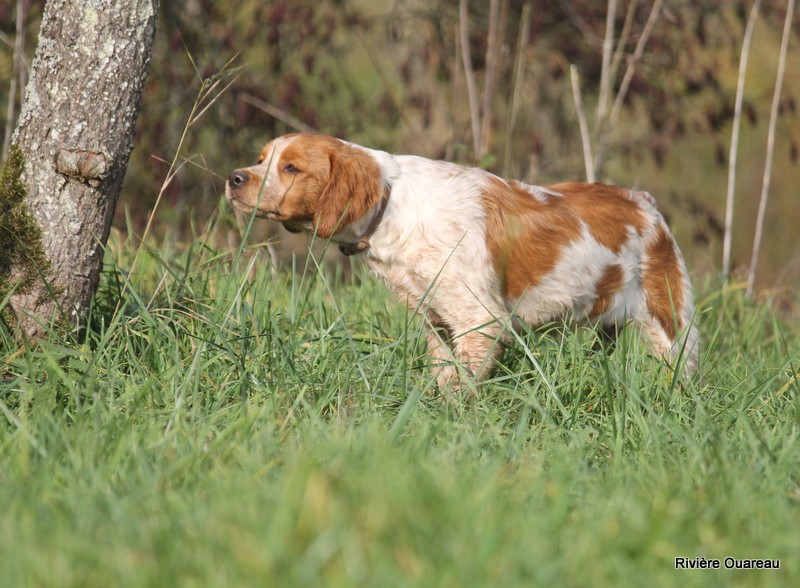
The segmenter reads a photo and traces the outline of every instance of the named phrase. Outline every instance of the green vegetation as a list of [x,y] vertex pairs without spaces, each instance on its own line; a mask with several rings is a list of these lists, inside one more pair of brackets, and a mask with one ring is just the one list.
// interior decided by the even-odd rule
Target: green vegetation
[[[634,329],[625,330],[614,351],[599,345],[593,331],[528,333],[504,355],[501,370],[472,398],[445,407],[436,398],[425,362],[421,325],[357,264],[350,278],[314,266],[293,274],[271,275],[255,249],[223,254],[199,238],[186,248],[164,245],[142,253],[135,281],[123,291],[134,246],[115,237],[84,343],[52,340],[33,350],[19,348],[0,331],[6,357],[0,376],[0,586],[674,586],[785,586],[800,583],[800,451],[800,338],[771,311],[769,301],[747,304],[739,291],[704,287],[698,318],[705,343],[698,375],[683,385],[674,383],[661,363],[644,353]],[[674,557],[727,557],[780,559],[780,571],[674,570]]]
[[[56,333],[35,348],[22,347],[0,320],[0,586],[800,586],[800,341],[795,294],[746,301],[739,286],[698,283],[698,320],[703,341],[700,370],[687,382],[677,382],[661,362],[645,353],[635,329],[626,329],[612,350],[590,330],[521,333],[492,379],[468,398],[442,406],[427,368],[421,322],[389,296],[356,259],[346,268],[312,256],[275,275],[259,249],[222,247],[229,226],[214,226],[179,247],[189,230],[178,221],[205,216],[218,202],[226,171],[251,160],[262,142],[291,128],[255,107],[262,100],[318,129],[377,147],[470,162],[468,114],[455,37],[456,2],[386,2],[243,2],[236,5],[200,0],[189,11],[165,2],[138,141],[117,220],[131,234],[153,221],[154,235],[172,234],[138,252],[135,240],[113,233],[85,338],[78,342]],[[744,5],[703,1],[669,6],[637,71],[629,101],[606,152],[607,179],[652,190],[671,219],[695,275],[716,272],[727,141]],[[581,175],[580,148],[567,71],[572,62],[579,68],[590,115],[595,103],[606,3],[564,2],[533,12],[531,45],[521,52],[521,115],[504,150],[511,89],[503,85],[492,108],[496,142],[485,163],[541,183]],[[757,31],[740,160],[741,194],[757,194],[764,109],[770,94],[778,8]],[[795,82],[787,93],[774,212],[776,225],[793,220],[797,151]],[[769,283],[795,283],[796,238],[791,230],[774,230]],[[676,558],[777,558],[781,570],[674,570]],[[487,3],[472,3],[475,71],[481,79]],[[218,86],[206,83],[188,122],[186,107],[200,78],[223,80],[212,72],[231,72]],[[651,5],[639,2],[626,52],[632,51]],[[519,34],[519,3],[512,3],[504,38],[512,47]],[[0,208],[0,265],[8,251],[8,207]],[[499,77],[510,80],[515,59],[502,58]],[[745,197],[737,214],[747,222],[755,200]],[[740,255],[752,232],[737,231]],[[0,56],[0,77],[7,78],[6,56]]]
[[8,297],[13,293],[26,293],[46,271],[50,264],[45,255],[42,242],[42,231],[25,203],[26,189],[20,178],[24,168],[24,156],[18,147],[12,145],[0,175],[0,319],[9,324],[13,319],[4,307]]

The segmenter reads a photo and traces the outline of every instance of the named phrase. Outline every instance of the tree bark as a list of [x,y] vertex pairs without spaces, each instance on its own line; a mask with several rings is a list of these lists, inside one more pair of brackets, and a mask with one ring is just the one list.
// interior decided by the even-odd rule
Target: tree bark
[[80,331],[83,327],[90,302],[97,288],[105,245],[129,158],[150,56],[156,21],[158,0],[119,0],[105,1],[47,0],[29,83],[13,142],[25,155],[21,179],[27,191],[26,205],[42,230],[42,247],[51,267],[32,289],[12,295],[9,303],[19,329],[32,339],[40,338],[53,320]]

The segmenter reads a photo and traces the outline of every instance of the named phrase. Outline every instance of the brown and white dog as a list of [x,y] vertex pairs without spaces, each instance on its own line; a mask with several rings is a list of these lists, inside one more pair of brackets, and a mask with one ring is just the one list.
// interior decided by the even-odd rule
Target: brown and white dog
[[262,149],[256,165],[231,172],[226,189],[227,199],[240,210],[283,223],[291,231],[305,230],[338,243],[343,254],[363,253],[370,268],[383,277],[393,293],[421,313],[430,329],[427,341],[440,387],[462,384],[465,378],[484,379],[491,368],[513,319],[521,319],[534,327],[557,319],[579,324],[616,325],[629,320],[639,323],[654,352],[673,362],[684,356],[686,373],[695,371],[698,355],[698,334],[692,322],[694,309],[691,288],[682,256],[651,194],[602,184],[564,183],[541,187],[501,178],[482,170],[410,155],[393,155],[321,135],[291,134],[272,140]]

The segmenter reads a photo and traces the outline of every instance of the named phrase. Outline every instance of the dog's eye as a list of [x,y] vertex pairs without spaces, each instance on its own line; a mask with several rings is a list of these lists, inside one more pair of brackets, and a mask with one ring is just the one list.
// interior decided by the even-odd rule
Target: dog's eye
[[301,170],[293,164],[289,163],[285,165],[284,164],[283,171],[290,174],[295,175],[301,172]]

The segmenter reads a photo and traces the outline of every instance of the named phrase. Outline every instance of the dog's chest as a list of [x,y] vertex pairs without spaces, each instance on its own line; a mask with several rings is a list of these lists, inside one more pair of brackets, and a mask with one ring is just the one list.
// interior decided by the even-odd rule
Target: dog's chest
[[428,276],[426,272],[420,270],[424,268],[426,264],[413,263],[411,259],[395,259],[390,262],[368,254],[367,263],[371,270],[383,280],[392,294],[401,301],[407,301],[410,305],[415,306],[431,291],[435,276]]

